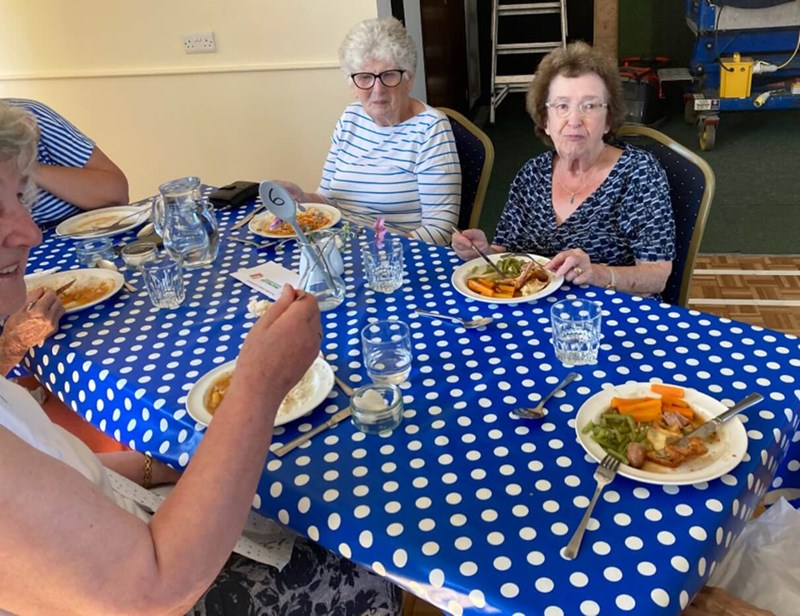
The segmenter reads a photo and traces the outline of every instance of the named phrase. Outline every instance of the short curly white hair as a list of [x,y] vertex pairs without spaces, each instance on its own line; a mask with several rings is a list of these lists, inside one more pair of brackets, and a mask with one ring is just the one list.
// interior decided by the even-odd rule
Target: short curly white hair
[[36,187],[30,178],[37,155],[39,132],[35,118],[25,110],[10,104],[0,101],[0,162],[11,162],[16,171],[25,179],[23,199],[28,205],[32,204],[36,194]]
[[347,77],[354,73],[361,71],[366,63],[372,61],[383,61],[392,63],[398,68],[408,72],[412,77],[415,73],[417,62],[417,50],[414,42],[400,21],[393,17],[381,19],[372,19],[361,22],[352,28],[346,36],[339,49],[340,66]]

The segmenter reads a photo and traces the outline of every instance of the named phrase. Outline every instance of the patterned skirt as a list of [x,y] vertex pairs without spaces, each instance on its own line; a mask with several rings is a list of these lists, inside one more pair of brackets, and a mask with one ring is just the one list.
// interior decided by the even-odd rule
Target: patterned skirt
[[213,584],[188,614],[194,616],[399,616],[402,608],[402,593],[399,588],[387,580],[370,572],[306,539],[297,537],[290,562],[281,571],[237,555],[232,556]]

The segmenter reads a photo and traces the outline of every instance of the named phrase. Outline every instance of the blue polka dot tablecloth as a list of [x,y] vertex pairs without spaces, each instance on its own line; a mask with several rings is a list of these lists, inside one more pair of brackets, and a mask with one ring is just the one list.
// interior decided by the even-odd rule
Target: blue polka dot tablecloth
[[[387,577],[450,614],[556,615],[633,614],[679,614],[719,563],[782,466],[776,485],[800,485],[798,442],[800,342],[794,337],[612,291],[565,285],[549,297],[528,304],[494,305],[465,298],[454,289],[449,278],[460,261],[450,250],[405,239],[405,285],[390,295],[372,293],[362,277],[359,243],[355,238],[344,252],[346,295],[343,305],[323,314],[323,354],[341,377],[354,386],[366,382],[359,333],[370,317],[396,317],[410,323],[414,357],[409,382],[403,385],[405,411],[402,425],[389,435],[365,435],[346,420],[281,458],[269,455],[253,507],[332,550]],[[253,321],[246,306],[256,293],[230,276],[236,270],[273,260],[296,269],[300,260],[294,240],[279,245],[229,228],[248,208],[220,214],[222,243],[213,267],[186,272],[187,300],[176,310],[157,310],[151,305],[139,273],[125,272],[139,292],[122,292],[103,303],[65,317],[60,331],[27,359],[29,369],[76,412],[119,441],[185,468],[204,433],[183,408],[188,390],[205,372],[235,357]],[[577,442],[574,424],[578,408],[605,385],[654,380],[692,387],[729,404],[756,390],[766,399],[742,415],[749,440],[743,462],[720,478],[690,486],[650,485],[618,476],[604,492],[592,516],[578,558],[569,561],[560,555],[594,493],[594,463]],[[549,310],[552,301],[574,296],[602,302],[604,315],[601,355],[597,365],[567,369],[556,360],[550,341]],[[313,413],[275,430],[273,449],[301,435],[347,405],[348,399],[336,387]],[[32,252],[30,270],[76,267],[72,241],[50,235]],[[514,418],[511,408],[536,402],[572,369],[580,378],[548,403],[549,414],[539,423]],[[416,316],[416,307],[463,316],[492,316],[492,325],[475,330]],[[268,244],[257,247],[229,241],[234,236]]]

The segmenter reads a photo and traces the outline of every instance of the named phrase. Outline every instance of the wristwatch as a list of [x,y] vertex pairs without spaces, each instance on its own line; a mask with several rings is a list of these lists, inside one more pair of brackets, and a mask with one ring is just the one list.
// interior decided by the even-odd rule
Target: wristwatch
[[605,289],[612,290],[616,290],[616,276],[613,268],[607,266],[607,270],[610,275],[610,281],[605,287]]

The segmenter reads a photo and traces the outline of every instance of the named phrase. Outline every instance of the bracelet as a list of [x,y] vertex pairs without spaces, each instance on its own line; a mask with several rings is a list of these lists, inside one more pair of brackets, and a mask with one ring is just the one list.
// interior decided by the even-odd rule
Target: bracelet
[[616,276],[614,271],[610,266],[605,266],[610,275],[611,280],[605,287],[605,289],[612,290],[616,290]]
[[152,484],[152,469],[153,459],[151,455],[145,453],[144,457],[144,461],[143,478],[142,485],[145,489],[149,489]]

